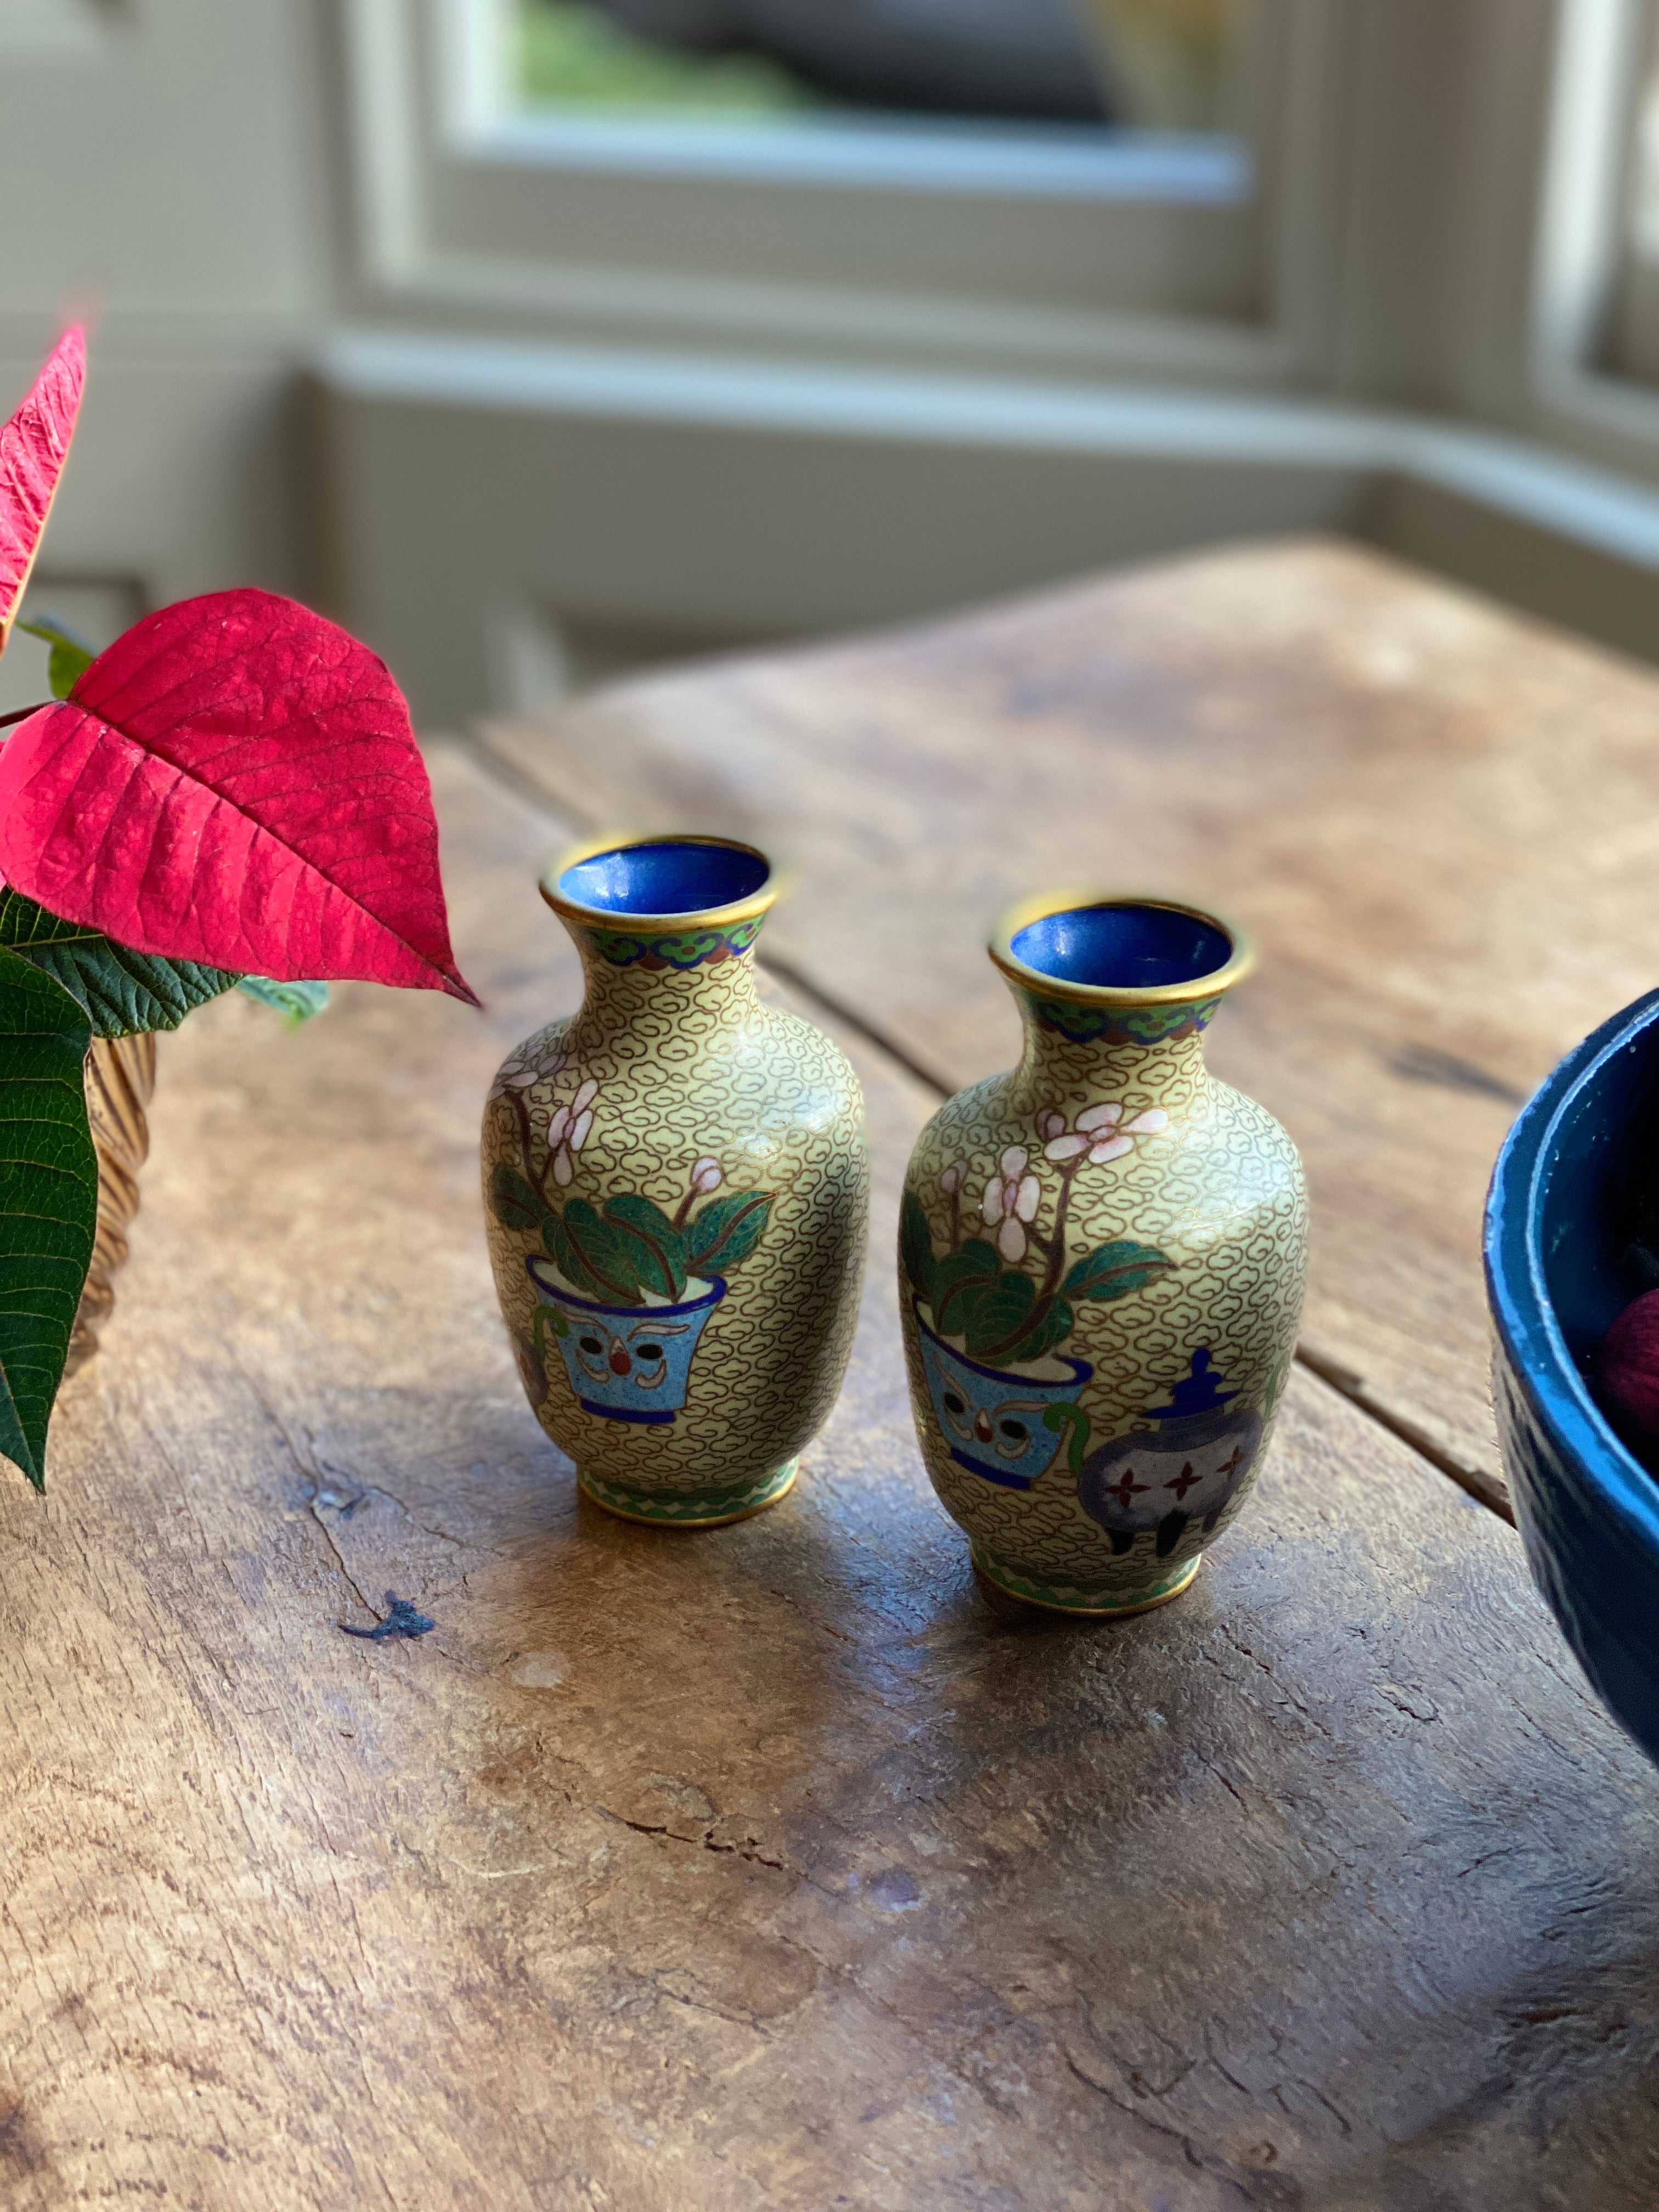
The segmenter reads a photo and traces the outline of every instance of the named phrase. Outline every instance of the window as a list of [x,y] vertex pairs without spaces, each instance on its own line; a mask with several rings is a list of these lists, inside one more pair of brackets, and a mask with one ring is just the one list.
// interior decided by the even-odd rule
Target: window
[[1616,218],[1620,228],[1618,274],[1611,319],[1609,356],[1612,367],[1648,382],[1659,381],[1659,3],[1644,0],[1637,33],[1638,62],[1631,79],[1635,90],[1626,116],[1617,118],[1626,125],[1621,162],[1621,189]]
[[874,0],[861,8],[842,0],[517,0],[504,23],[515,48],[509,71],[517,105],[533,109],[736,116],[809,121],[849,110],[1210,131],[1225,129],[1237,58],[1239,11],[1235,0]]
[[866,0],[857,9],[841,0],[356,0],[359,129],[375,276],[384,291],[510,313],[568,336],[830,349],[834,354],[1091,373],[1109,364],[1195,376],[1274,373],[1283,332],[1263,342],[1282,305],[1285,205],[1275,188],[1285,136],[1305,129],[1307,49],[1324,38],[1323,10],[1304,0]]

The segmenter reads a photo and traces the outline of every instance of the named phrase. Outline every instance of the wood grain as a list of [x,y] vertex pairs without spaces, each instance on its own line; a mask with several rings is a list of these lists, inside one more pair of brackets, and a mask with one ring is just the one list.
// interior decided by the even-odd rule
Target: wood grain
[[714,825],[781,849],[798,869],[798,896],[776,918],[776,951],[799,973],[858,1011],[947,1091],[1007,1063],[1016,1046],[1013,1010],[982,953],[988,921],[1001,903],[1035,888],[1082,880],[1215,902],[1258,936],[1262,964],[1212,1030],[1212,1063],[1284,1121],[1308,1162],[1316,1226],[1306,1341],[1322,1369],[1496,1496],[1503,1493],[1485,1380],[1486,1322],[1479,1263],[1479,1217],[1493,1156],[1517,1107],[1561,1053],[1659,975],[1659,679],[1632,665],[1352,546],[1299,543],[1229,551],[1111,579],[923,629],[638,682],[545,720],[489,730],[486,741],[524,776],[579,799],[591,819]]
[[[988,1607],[921,1475],[908,1423],[887,1257],[902,1162],[931,1096],[849,1033],[871,1105],[881,1208],[853,1379],[793,1498],[757,1521],[701,1537],[631,1528],[588,1509],[524,1403],[493,1306],[477,1206],[475,1127],[495,1058],[574,994],[574,962],[533,890],[534,867],[561,836],[450,752],[434,762],[459,954],[491,1011],[356,986],[296,1034],[234,994],[165,1042],[143,1208],[102,1350],[66,1389],[44,1502],[15,1480],[0,1493],[0,2201],[28,2212],[146,2202],[189,2208],[451,2205],[489,2212],[975,2209],[974,2212],[1645,2211],[1659,2192],[1659,1790],[1586,1694],[1528,1583],[1514,1535],[1316,1378],[1299,1375],[1255,1503],[1178,1606],[1097,1630]],[[438,1622],[419,1644],[354,1642],[392,1589]]]

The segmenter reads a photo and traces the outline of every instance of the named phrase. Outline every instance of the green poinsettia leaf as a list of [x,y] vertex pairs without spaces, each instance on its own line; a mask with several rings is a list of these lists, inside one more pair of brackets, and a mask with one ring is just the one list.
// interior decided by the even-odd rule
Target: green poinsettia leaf
[[1072,1266],[1061,1286],[1066,1297],[1109,1303],[1143,1288],[1163,1274],[1172,1272],[1176,1263],[1158,1249],[1125,1238],[1097,1247]]
[[900,1223],[900,1256],[905,1276],[918,1296],[932,1308],[935,1261],[932,1231],[924,1208],[916,1193],[907,1188],[902,1197]]
[[495,1166],[489,1182],[489,1206],[496,1219],[507,1229],[521,1232],[540,1231],[548,1210],[525,1176],[503,1164]]
[[574,1198],[566,1202],[561,1221],[562,1237],[587,1281],[598,1286],[593,1293],[601,1303],[635,1305],[643,1302],[629,1237],[603,1218],[587,1200]]
[[638,1281],[647,1290],[675,1304],[683,1297],[689,1270],[685,1237],[659,1206],[640,1194],[624,1194],[608,1200],[604,1210],[605,1219],[623,1235]]
[[688,1271],[701,1277],[726,1273],[750,1255],[764,1231],[772,1200],[770,1194],[748,1190],[710,1200],[699,1211],[686,1228]]
[[88,1121],[82,1068],[93,1031],[83,1006],[60,982],[15,951],[0,947],[0,1448],[38,1488],[43,1488],[46,1432],[94,1245],[98,1197],[98,1166]]
[[76,683],[96,657],[93,649],[74,632],[52,617],[43,617],[38,619],[18,622],[15,627],[49,643],[48,680],[54,699],[66,699]]
[[12,889],[0,890],[0,946],[8,946],[67,990],[86,1012],[94,1036],[117,1037],[143,1031],[176,1029],[189,1012],[231,988],[239,979],[230,971],[131,951],[92,928],[60,920]]
[[253,975],[245,975],[237,979],[236,988],[246,995],[284,1014],[287,1026],[294,1027],[325,1010],[329,1001],[329,985],[324,981],[282,981]]
[[930,1303],[936,1330],[942,1335],[965,1333],[981,1297],[1003,1273],[1003,1264],[994,1247],[984,1240],[974,1239],[936,1261],[933,1273]]
[[1036,1297],[1036,1287],[1030,1278],[1013,1270],[1006,1270],[975,1298],[965,1332],[969,1356],[978,1360],[994,1353],[1008,1356],[1024,1332]]

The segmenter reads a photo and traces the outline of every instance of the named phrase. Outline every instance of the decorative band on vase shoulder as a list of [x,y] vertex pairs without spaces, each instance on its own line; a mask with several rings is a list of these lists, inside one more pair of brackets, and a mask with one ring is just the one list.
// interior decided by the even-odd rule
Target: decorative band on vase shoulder
[[1037,1024],[1072,1042],[1152,1047],[1201,1034],[1212,1018],[1220,1002],[1220,995],[1202,1000],[1137,1008],[1099,1006],[1042,995],[1022,987],[1018,996]]
[[738,921],[723,928],[696,929],[655,935],[625,931],[583,928],[580,933],[586,944],[608,963],[623,968],[636,966],[647,972],[684,971],[702,966],[712,967],[748,952],[760,933],[764,915]]

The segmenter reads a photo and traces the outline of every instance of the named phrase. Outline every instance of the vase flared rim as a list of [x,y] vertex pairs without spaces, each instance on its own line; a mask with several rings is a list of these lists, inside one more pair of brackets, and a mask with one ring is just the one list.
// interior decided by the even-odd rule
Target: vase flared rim
[[[744,841],[710,834],[663,830],[635,834],[614,834],[589,838],[561,852],[544,871],[538,887],[544,901],[559,915],[592,928],[632,933],[677,933],[727,927],[764,915],[777,899],[782,885],[768,854]],[[761,874],[752,888],[722,902],[648,910],[599,903],[565,887],[565,878],[583,865],[611,855],[672,848],[695,848],[744,858],[757,864]]]
[[[1166,896],[1083,885],[1035,894],[1004,911],[994,927],[988,947],[993,963],[1007,979],[1042,997],[1099,1007],[1146,1008],[1210,1001],[1237,983],[1255,966],[1255,947],[1245,932],[1212,909]],[[1097,911],[1103,908],[1149,910],[1187,917],[1225,940],[1228,951],[1216,964],[1182,979],[1146,985],[1087,982],[1035,965],[1014,951],[1014,940],[1031,927],[1052,917]]]

